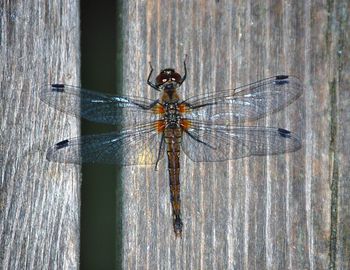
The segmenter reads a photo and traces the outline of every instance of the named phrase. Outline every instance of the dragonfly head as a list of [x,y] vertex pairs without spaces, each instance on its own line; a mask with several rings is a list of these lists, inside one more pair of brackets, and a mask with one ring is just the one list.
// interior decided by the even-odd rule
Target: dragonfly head
[[160,73],[156,78],[156,85],[157,87],[164,86],[165,89],[168,88],[172,87],[173,88],[177,87],[182,82],[182,78],[180,74],[175,71],[175,70],[171,68],[166,68],[168,69],[163,69]]

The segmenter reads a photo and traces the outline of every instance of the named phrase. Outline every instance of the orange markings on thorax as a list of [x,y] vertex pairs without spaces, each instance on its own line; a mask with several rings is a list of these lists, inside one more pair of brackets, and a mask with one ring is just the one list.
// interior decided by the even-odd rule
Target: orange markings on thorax
[[166,125],[164,120],[158,120],[156,121],[155,122],[155,127],[158,133],[160,133],[164,132],[165,126]]
[[153,107],[153,111],[157,114],[163,114],[165,113],[165,109],[163,105],[159,104],[157,104]]
[[179,104],[178,109],[180,113],[184,113],[189,111],[189,108],[186,104],[182,103],[183,104]]
[[190,128],[191,125],[191,121],[186,119],[181,119],[180,124],[182,128],[186,130]]

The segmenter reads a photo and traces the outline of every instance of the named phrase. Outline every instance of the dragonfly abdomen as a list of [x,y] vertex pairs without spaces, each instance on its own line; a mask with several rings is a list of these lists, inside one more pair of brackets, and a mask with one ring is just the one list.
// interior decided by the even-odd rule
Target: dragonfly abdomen
[[176,236],[181,236],[183,224],[181,218],[181,211],[180,188],[180,180],[179,176],[180,170],[180,148],[182,132],[180,128],[167,128],[164,130],[165,142],[167,145],[168,167],[169,174],[170,196],[172,206],[173,224],[174,231]]

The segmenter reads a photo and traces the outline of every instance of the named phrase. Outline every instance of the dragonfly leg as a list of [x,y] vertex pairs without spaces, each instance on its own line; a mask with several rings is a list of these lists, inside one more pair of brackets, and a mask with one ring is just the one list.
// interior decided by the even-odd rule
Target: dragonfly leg
[[158,91],[160,91],[156,85],[150,80],[153,70],[153,68],[151,64],[151,62],[149,62],[150,68],[151,69],[147,80],[147,84],[153,88],[154,89]]
[[163,133],[160,144],[158,154],[157,160],[155,166],[155,171],[157,171],[157,167],[159,162],[162,157],[164,144],[164,133]]
[[215,150],[216,148],[205,142],[201,140],[196,136],[195,136],[188,131],[189,130],[184,129],[184,130],[190,137],[196,141],[201,143],[209,147],[210,148],[211,148]]
[[183,78],[182,76],[180,83],[179,81],[179,86],[181,86],[181,85],[185,80],[187,76],[187,70],[186,63],[188,56],[187,58],[187,54],[186,53],[185,58],[183,63],[184,65],[184,73]]

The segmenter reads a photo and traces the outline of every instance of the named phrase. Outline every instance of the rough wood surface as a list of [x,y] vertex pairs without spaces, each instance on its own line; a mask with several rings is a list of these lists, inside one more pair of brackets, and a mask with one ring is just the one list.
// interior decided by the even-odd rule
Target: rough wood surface
[[78,167],[53,164],[46,161],[45,152],[48,146],[66,137],[77,135],[79,126],[76,120],[41,103],[36,93],[41,85],[60,81],[69,84],[79,84],[79,2],[72,0],[54,1],[14,1],[6,0],[0,2],[0,108],[1,116],[0,125],[1,129],[0,218],[0,261],[1,269],[77,269],[79,265],[79,193],[80,179]]
[[329,269],[349,269],[350,256],[349,227],[350,221],[349,206],[349,133],[348,129],[349,113],[349,5],[347,0],[325,1],[160,1],[129,1],[125,4],[124,21],[125,44],[124,77],[125,94],[157,98],[157,93],[145,85],[149,70],[148,61],[152,61],[156,73],[162,68],[173,67],[182,72],[182,62],[185,54],[189,55],[188,68],[189,72],[188,79],[181,88],[181,94],[185,97],[208,91],[230,88],[276,74],[292,74],[297,76],[305,83],[304,96],[293,106],[280,113],[276,120],[272,117],[267,119],[268,124],[295,130],[303,137],[304,148],[295,153],[272,157],[255,157],[224,163],[194,163],[182,155],[181,190],[184,226],[183,239],[175,239],[172,228],[167,169],[166,162],[160,163],[158,172],[151,167],[126,167],[123,176],[124,190],[124,269]]

